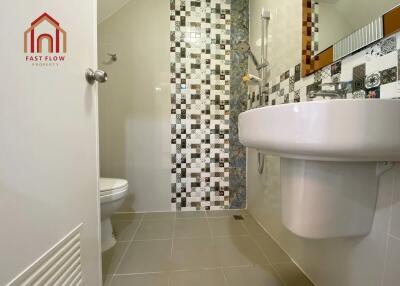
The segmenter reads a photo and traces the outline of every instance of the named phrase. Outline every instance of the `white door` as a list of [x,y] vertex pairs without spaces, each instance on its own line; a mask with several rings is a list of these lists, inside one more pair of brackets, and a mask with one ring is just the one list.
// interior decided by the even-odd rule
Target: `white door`
[[39,1],[15,0],[0,0],[0,240],[0,285],[34,285],[65,285],[101,285],[98,179],[98,166],[97,85],[88,85],[84,75],[86,68],[95,68],[97,64],[96,21],[96,0],[43,0]]

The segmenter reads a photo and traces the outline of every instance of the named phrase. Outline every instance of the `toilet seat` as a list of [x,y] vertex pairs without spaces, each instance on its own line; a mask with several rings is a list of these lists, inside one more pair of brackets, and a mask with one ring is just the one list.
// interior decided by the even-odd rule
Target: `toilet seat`
[[117,200],[124,197],[126,192],[128,188],[128,183],[127,181],[123,179],[105,178],[100,178],[100,197],[101,203],[105,203],[111,201]]

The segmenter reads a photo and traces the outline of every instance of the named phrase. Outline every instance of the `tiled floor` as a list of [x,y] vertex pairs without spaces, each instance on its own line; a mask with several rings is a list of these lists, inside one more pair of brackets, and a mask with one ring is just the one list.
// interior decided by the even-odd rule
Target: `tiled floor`
[[[309,286],[313,285],[291,261],[288,257],[250,216],[246,211],[211,211],[203,212],[128,214],[121,214],[113,217],[113,222],[118,242],[114,248],[103,254],[103,273],[106,286],[239,286]],[[240,214],[245,219],[237,220],[233,219],[233,214]]]

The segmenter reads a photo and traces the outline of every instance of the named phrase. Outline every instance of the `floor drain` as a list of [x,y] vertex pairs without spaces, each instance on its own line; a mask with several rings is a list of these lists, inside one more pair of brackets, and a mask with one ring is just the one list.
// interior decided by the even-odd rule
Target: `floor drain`
[[236,220],[243,220],[244,219],[242,215],[233,215],[233,218]]

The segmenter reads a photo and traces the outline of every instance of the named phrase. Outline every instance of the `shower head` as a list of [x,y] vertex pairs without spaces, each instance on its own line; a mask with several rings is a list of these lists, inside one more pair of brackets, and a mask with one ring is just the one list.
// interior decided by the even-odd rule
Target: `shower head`
[[259,62],[251,50],[250,44],[248,42],[242,41],[240,42],[239,42],[237,46],[237,50],[242,53],[250,55],[250,57],[252,60],[258,71],[262,68],[264,67],[260,66]]
[[241,41],[237,46],[237,50],[238,48],[239,52],[244,53],[251,52],[250,46],[249,43],[245,42],[246,41]]

